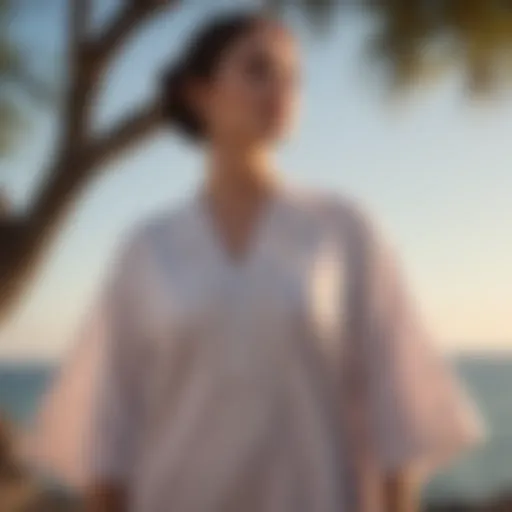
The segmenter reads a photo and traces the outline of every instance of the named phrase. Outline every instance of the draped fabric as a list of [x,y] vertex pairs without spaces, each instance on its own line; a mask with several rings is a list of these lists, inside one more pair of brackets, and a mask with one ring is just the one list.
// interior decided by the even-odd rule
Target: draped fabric
[[399,266],[370,222],[349,202],[323,194],[282,191],[267,205],[244,261],[232,261],[219,243],[201,199],[197,197],[169,213],[162,214],[135,230],[122,250],[101,300],[45,401],[28,451],[34,464],[81,488],[98,481],[116,481],[128,487],[130,509],[136,512],[378,512],[380,508],[379,480],[385,473],[419,465],[434,470],[481,437],[481,426],[468,397],[428,338],[405,288]]

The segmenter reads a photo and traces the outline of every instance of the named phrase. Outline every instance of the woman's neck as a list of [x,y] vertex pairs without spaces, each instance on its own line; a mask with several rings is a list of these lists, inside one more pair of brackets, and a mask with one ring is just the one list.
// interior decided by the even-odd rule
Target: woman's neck
[[210,162],[210,170],[206,186],[207,202],[216,231],[229,257],[238,260],[245,258],[249,250],[260,215],[276,188],[276,176],[267,154],[260,152],[251,152],[232,151],[213,153]]
[[209,194],[222,202],[225,200],[245,203],[265,196],[276,187],[276,175],[270,158],[267,152],[259,150],[244,151],[236,149],[213,151],[210,158],[208,179],[206,188]]

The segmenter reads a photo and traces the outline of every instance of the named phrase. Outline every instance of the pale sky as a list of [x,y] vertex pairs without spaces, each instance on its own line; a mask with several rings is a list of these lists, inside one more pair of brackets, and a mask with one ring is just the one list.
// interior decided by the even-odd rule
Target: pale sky
[[[301,40],[304,62],[304,111],[299,129],[278,159],[288,179],[356,196],[376,218],[401,253],[409,279],[430,327],[441,347],[447,350],[512,350],[512,143],[512,94],[504,94],[482,105],[474,105],[464,96],[461,77],[455,72],[436,84],[425,86],[393,104],[388,101],[379,68],[368,64],[363,57],[369,26],[361,16],[342,15],[333,31],[317,37],[306,31],[298,18],[290,20]],[[166,132],[109,167],[87,191],[76,206],[20,308],[0,331],[0,359],[57,357],[73,343],[74,333],[97,293],[120,236],[137,221],[189,194],[201,175],[201,154]],[[199,2],[192,2],[193,6],[160,19],[132,43],[111,72],[98,106],[98,121],[102,126],[151,94],[157,70],[179,50],[180,44],[199,20],[208,15]],[[0,163],[0,183],[5,185],[16,204],[24,205],[51,154],[55,122],[50,112],[34,113],[31,129],[17,152]],[[22,37],[34,44],[45,58],[37,57],[41,67],[57,70],[62,41],[63,0],[49,0],[37,19],[18,20]]]

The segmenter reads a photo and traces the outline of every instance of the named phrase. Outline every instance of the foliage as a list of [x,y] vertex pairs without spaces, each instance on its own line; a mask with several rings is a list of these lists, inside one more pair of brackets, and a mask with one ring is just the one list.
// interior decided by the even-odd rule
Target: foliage
[[5,152],[11,147],[14,137],[18,133],[21,126],[21,119],[20,114],[9,93],[9,80],[11,75],[11,71],[16,65],[18,59],[14,49],[8,37],[9,5],[7,0],[0,0],[0,155]]
[[[465,74],[469,91],[477,93],[489,92],[502,80],[510,79],[512,68],[512,1],[508,0],[365,0],[346,2],[331,0],[298,0],[294,4],[305,14],[313,28],[325,30],[341,8],[350,9],[364,7],[368,15],[373,15],[377,22],[377,30],[370,46],[370,55],[387,64],[394,84],[399,86],[410,85],[425,77],[439,76],[441,72],[457,66]],[[268,0],[271,6],[282,9],[291,4],[285,0]]]
[[446,69],[447,64],[458,65],[465,74],[469,90],[478,93],[491,91],[501,78],[510,78],[512,41],[512,2],[501,0],[371,0],[370,5],[381,16],[381,31],[376,41],[376,46],[380,55],[386,58],[391,65],[397,83],[405,84],[435,69]]
[[11,19],[14,15],[16,7],[18,9],[29,6],[20,0],[0,0],[0,158],[13,147],[28,124],[21,105],[28,99],[41,103],[49,103],[53,98],[52,88],[30,70],[27,60],[13,37],[10,25]]

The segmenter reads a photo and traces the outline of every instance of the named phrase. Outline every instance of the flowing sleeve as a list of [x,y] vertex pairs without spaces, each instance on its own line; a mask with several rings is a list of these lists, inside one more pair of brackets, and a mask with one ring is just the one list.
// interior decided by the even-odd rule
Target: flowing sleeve
[[98,481],[125,482],[133,469],[143,401],[143,375],[144,363],[142,358],[140,332],[137,322],[137,298],[141,288],[141,254],[144,250],[143,242],[132,240],[121,252],[102,296],[86,319],[85,326],[45,398],[31,434],[25,447],[25,456],[34,469],[74,488],[84,488]]
[[354,266],[357,282],[352,295],[354,310],[352,317],[352,329],[360,351],[359,372],[364,383],[362,402],[366,408],[367,443],[376,456],[378,464],[385,473],[413,467],[428,474],[446,464],[463,451],[483,439],[484,433],[483,424],[471,400],[445,358],[436,349],[429,334],[407,289],[400,265],[389,246],[366,218],[358,224]]

